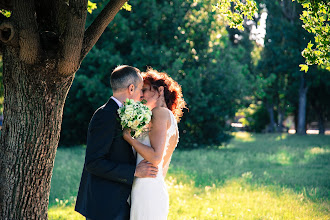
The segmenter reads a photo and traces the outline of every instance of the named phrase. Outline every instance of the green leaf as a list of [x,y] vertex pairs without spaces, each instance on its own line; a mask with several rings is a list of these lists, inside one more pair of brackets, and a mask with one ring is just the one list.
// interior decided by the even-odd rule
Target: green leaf
[[299,67],[301,67],[300,71],[305,71],[306,74],[309,68],[308,65],[304,64],[300,64]]
[[2,14],[8,18],[11,16],[11,12],[6,10],[0,10],[1,15]]
[[122,7],[121,9],[123,9],[127,11],[131,11],[132,10],[132,6],[130,5],[126,2],[125,3]]
[[88,1],[87,11],[91,14],[93,10],[95,10],[97,8],[97,4],[90,1]]

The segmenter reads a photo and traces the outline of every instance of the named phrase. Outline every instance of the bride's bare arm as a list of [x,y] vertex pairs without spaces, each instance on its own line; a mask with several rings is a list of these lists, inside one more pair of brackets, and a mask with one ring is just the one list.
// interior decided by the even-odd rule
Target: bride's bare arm
[[167,124],[169,116],[168,112],[166,109],[159,107],[152,109],[152,115],[153,113],[151,124],[151,129],[149,133],[149,136],[151,147],[143,144],[136,139],[132,138],[129,131],[125,130],[123,136],[126,141],[135,148],[136,151],[145,159],[153,164],[157,166],[161,162],[165,145],[167,128]]

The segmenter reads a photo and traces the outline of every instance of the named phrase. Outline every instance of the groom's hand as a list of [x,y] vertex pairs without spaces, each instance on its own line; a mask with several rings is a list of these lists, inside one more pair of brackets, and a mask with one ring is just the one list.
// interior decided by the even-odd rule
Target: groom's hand
[[158,172],[158,168],[152,164],[145,160],[143,160],[137,165],[134,176],[136,177],[143,178],[155,178]]

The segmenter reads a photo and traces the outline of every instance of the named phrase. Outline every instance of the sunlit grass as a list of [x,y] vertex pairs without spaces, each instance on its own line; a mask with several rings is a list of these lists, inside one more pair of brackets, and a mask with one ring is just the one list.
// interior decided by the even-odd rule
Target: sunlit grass
[[237,140],[243,141],[244,142],[248,142],[255,141],[255,138],[254,138],[252,133],[246,132],[234,132],[233,134]]
[[309,150],[309,154],[315,155],[320,154],[328,154],[330,153],[330,149],[325,149],[318,147],[314,147]]
[[175,179],[171,179],[172,182],[169,187],[170,201],[171,201],[169,219],[259,219],[328,219],[329,204],[325,202],[318,203],[314,203],[307,200],[301,195],[295,194],[292,190],[275,186],[255,186],[248,183],[250,177],[245,176],[237,179],[226,182],[222,187],[211,186],[201,187],[197,187],[192,183],[178,183]]
[[50,220],[87,220],[83,216],[78,213],[74,211],[74,207],[73,204],[71,204],[67,206],[53,206],[50,208],[48,213],[49,217]]
[[[330,219],[330,205],[329,201],[330,189],[330,136],[303,136],[287,135],[281,136],[274,134],[259,134],[237,133],[235,138],[226,146],[208,149],[182,150],[178,149],[174,153],[169,173],[166,179],[170,197],[170,208],[169,219],[307,219]],[[85,219],[80,215],[74,212],[74,201],[78,188],[84,157],[84,149],[78,147],[70,149],[59,149],[56,159],[51,194],[51,201],[49,215],[51,219]]]
[[281,141],[285,139],[290,135],[286,133],[282,133],[284,134],[278,134],[278,136],[274,139],[277,141]]

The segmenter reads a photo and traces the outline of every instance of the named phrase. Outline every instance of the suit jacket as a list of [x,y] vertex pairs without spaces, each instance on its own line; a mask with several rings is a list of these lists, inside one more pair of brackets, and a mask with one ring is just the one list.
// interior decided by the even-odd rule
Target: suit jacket
[[107,103],[99,108],[94,114],[89,125],[87,137],[87,144],[85,161],[76,203],[75,210],[86,217],[94,220],[113,219],[118,213],[121,207],[126,204],[132,187],[136,165],[136,159],[133,153],[132,148],[123,138],[119,117],[117,113],[118,105],[112,98]]

